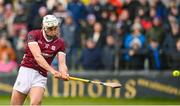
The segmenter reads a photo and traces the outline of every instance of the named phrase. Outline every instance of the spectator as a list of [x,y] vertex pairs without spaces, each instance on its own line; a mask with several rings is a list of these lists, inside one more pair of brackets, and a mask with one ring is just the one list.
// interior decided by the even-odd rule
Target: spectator
[[123,10],[121,14],[120,16],[119,14],[118,22],[116,24],[116,31],[114,32],[116,44],[115,43],[116,47],[116,52],[117,50],[115,61],[115,65],[116,63],[115,68],[116,70],[120,69],[124,69],[124,63],[122,54],[124,53],[120,52],[124,50],[122,50],[124,46],[123,42],[124,44],[125,35],[129,34],[130,32],[131,21],[129,19],[129,14],[127,10]]
[[152,26],[152,23],[149,16],[150,6],[148,1],[146,0],[139,0],[140,4],[140,5],[137,10],[137,15],[136,16],[140,17],[141,24],[144,30],[148,31]]
[[121,0],[108,0],[111,5],[115,7],[115,11],[117,14],[121,14],[122,10],[122,6],[123,4]]
[[129,20],[129,13],[126,9],[122,11],[121,15],[119,15],[116,26],[117,31],[119,28],[120,32],[120,33],[122,36],[127,34],[130,33],[130,29],[132,29],[130,27],[132,23],[133,22]]
[[175,17],[179,24],[180,24],[180,12],[179,14],[180,11],[179,11],[177,6],[172,6],[172,8],[171,6],[169,11],[170,13],[169,14]]
[[108,23],[106,25],[107,33],[111,33],[115,32],[116,28],[117,21],[117,17],[116,13],[113,12],[110,14],[109,21],[105,23]]
[[11,37],[14,36],[13,23],[15,17],[15,13],[11,4],[6,4],[5,7],[5,11],[4,15],[5,19],[5,22],[7,26],[8,35]]
[[19,36],[14,39],[13,45],[16,45],[12,48],[15,48],[16,54],[16,61],[19,65],[22,60],[24,55],[25,49],[25,38],[27,33],[27,29],[21,29],[20,34],[19,32]]
[[[58,2],[59,3],[56,3],[53,9],[53,13],[58,19],[61,25],[64,21],[64,19],[69,15],[67,14],[72,14],[66,10],[62,3]],[[48,0],[50,1],[52,0]]]
[[150,5],[148,1],[149,0],[139,0],[140,5],[139,8],[141,8],[143,10],[144,14],[144,16],[149,17]]
[[28,31],[32,30],[33,26],[33,22],[35,18],[38,14],[39,8],[43,6],[47,7],[46,6],[46,0],[35,0],[31,1],[30,5],[29,9],[30,8],[27,15],[28,17],[27,24],[28,22]]
[[52,10],[54,6],[55,5],[59,3],[59,1],[57,0],[46,0],[46,5],[48,10]]
[[149,16],[152,21],[154,17],[157,17],[156,9],[153,7],[150,8]]
[[96,44],[96,47],[100,48],[101,50],[105,44],[105,36],[102,30],[102,26],[101,23],[97,22],[96,22],[93,27],[93,34],[92,32],[88,38],[92,38]]
[[133,32],[132,33],[127,35],[125,38],[124,42],[125,52],[124,57],[126,64],[126,69],[143,69],[143,66],[142,66],[144,59],[144,52],[143,54],[142,49],[144,49],[145,43],[145,37],[141,32],[141,28],[142,28],[140,24],[138,23],[134,23],[132,27]]
[[[4,20],[6,19],[3,18],[1,19],[0,20],[0,35],[4,35],[2,34],[7,33],[7,31],[6,25]],[[7,34],[5,35],[8,36]]]
[[35,18],[33,22],[33,27],[32,25],[33,29],[41,29],[42,27],[42,20],[45,15],[47,15],[48,11],[46,7],[44,6],[43,6],[39,8],[38,14]]
[[91,34],[93,33],[93,29],[94,25],[96,22],[96,18],[94,14],[88,14],[87,18],[87,22],[83,25],[82,26],[83,30],[82,28],[84,35],[82,41],[83,41],[83,45],[86,44],[84,43],[85,39],[87,39],[90,35]]
[[25,28],[26,30],[27,28],[27,15],[26,14],[23,6],[19,5],[19,7],[17,11],[17,15],[16,13],[14,21],[13,24],[13,26],[15,34],[16,37],[19,33],[20,31],[20,30]]
[[87,7],[88,14],[94,14],[96,17],[98,22],[99,20],[100,22],[100,17],[102,16],[100,16],[102,12],[102,7],[99,2],[99,0],[91,0],[89,5]]
[[103,10],[101,14],[101,18],[99,22],[101,23],[104,30],[108,29],[106,28],[107,26],[106,25],[107,21],[109,21],[108,17],[109,19],[108,12],[107,10]]
[[166,20],[167,16],[167,14],[168,12],[166,7],[162,1],[163,0],[152,0],[152,6],[150,6],[156,9],[156,14],[157,12],[156,16],[160,18],[164,21]]
[[7,40],[5,36],[0,36],[0,72],[12,72],[14,68],[16,68],[15,56],[15,52],[14,51],[11,47],[9,42]]
[[75,23],[79,25],[80,21],[85,19],[86,17],[87,11],[86,10],[86,6],[85,8],[84,4],[80,3],[82,2],[78,0],[72,0],[72,1],[68,3],[67,9],[72,13],[72,15],[74,22],[77,22]]
[[[103,58],[102,59],[103,65],[105,70],[114,70],[115,63],[114,65],[115,61],[115,41],[114,36],[110,34],[110,36],[109,34],[106,38],[106,44],[103,49],[102,56]],[[107,58],[104,58],[105,57]]]
[[171,69],[174,69],[172,70],[176,69],[180,69],[180,63],[179,65],[180,61],[180,39],[178,39],[176,43],[176,49],[172,51],[171,50],[170,57],[171,55],[171,60],[172,64],[171,65]]
[[5,5],[4,0],[0,0],[0,15],[2,15],[4,11],[4,3]]
[[102,60],[101,60],[102,58],[101,51],[100,49],[96,47],[96,44],[93,39],[88,39],[86,43],[86,47],[82,49],[81,57],[80,58],[80,62],[84,70],[97,70],[102,69]]
[[176,43],[179,38],[180,38],[180,34],[179,25],[177,22],[178,21],[172,22],[171,21],[170,27],[171,25],[170,30],[166,36],[164,41],[163,44],[163,51],[165,51],[166,55],[165,57],[167,57],[168,63],[167,65],[170,66],[172,66],[172,61],[171,63],[169,52],[174,51],[176,48]]
[[153,24],[152,28],[148,31],[146,35],[147,37],[147,39],[157,39],[158,43],[159,41],[159,46],[162,47],[162,44],[165,37],[165,32],[162,24],[162,20],[158,17],[155,17],[153,20]]
[[[110,12],[115,12],[116,10],[116,8],[113,4],[112,6],[113,2],[112,4],[110,0],[100,0],[102,8],[102,11],[107,11],[109,15]],[[120,2],[120,1],[119,0],[119,2]]]
[[78,41],[80,38],[80,36],[77,31],[78,31],[77,28],[77,27],[71,16],[70,15],[66,17],[65,20],[64,24],[62,24],[61,30],[63,39],[65,40],[65,43],[67,47],[66,51],[67,55],[67,64],[70,69],[72,69],[75,64],[75,69],[79,68],[78,67],[78,49],[79,45],[80,45]]
[[136,15],[137,10],[140,5],[139,1],[135,0],[125,0],[123,7],[125,9],[127,9],[130,14],[129,13],[130,17],[129,17],[131,21],[133,21]]
[[165,55],[163,51],[162,51],[160,47],[159,49],[159,41],[158,43],[157,39],[150,39],[149,43],[150,42],[148,46],[147,57],[149,61],[149,69],[154,70],[161,70],[165,68],[166,67],[167,67]]

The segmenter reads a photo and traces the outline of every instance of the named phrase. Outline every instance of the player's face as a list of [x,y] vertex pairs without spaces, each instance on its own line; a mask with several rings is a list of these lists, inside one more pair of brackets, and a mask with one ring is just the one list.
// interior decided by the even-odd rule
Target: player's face
[[47,30],[45,31],[47,35],[53,37],[58,35],[59,31],[59,30],[58,26],[56,26],[52,27],[47,28]]

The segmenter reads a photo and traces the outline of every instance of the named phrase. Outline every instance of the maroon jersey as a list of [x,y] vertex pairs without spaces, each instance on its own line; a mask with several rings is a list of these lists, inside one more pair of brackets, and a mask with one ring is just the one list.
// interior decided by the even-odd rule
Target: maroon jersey
[[[50,65],[54,58],[58,52],[63,52],[65,51],[64,42],[63,40],[57,37],[56,37],[52,40],[50,41],[49,42],[45,36],[45,32],[44,34],[43,30],[33,30],[29,32],[27,36],[27,44],[29,43],[36,42],[37,42],[40,48],[42,55],[45,59],[49,65]],[[21,63],[21,66],[23,66],[27,67],[32,68],[39,71],[40,74],[44,76],[47,76],[47,70],[42,68],[42,67],[38,65],[38,64],[34,58],[28,46],[29,45],[27,45],[25,51],[25,53],[23,59]]]

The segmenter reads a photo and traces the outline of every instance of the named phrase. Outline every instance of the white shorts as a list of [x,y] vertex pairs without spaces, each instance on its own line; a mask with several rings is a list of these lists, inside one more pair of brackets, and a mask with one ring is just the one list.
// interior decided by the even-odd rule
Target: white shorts
[[39,73],[39,72],[31,68],[24,67],[20,67],[16,81],[13,88],[14,89],[24,94],[28,94],[28,93],[31,88],[36,86],[41,87],[45,89],[46,87],[47,81],[47,77],[45,77],[40,74]]

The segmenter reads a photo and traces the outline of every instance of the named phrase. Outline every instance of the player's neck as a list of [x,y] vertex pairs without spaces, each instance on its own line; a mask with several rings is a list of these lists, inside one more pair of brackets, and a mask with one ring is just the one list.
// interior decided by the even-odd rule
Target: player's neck
[[44,30],[43,31],[43,36],[46,41],[49,42],[54,41],[52,40],[56,37],[49,36],[46,34]]
[[48,40],[51,41],[56,37],[52,36],[48,36],[47,34],[45,35]]

